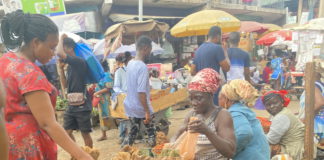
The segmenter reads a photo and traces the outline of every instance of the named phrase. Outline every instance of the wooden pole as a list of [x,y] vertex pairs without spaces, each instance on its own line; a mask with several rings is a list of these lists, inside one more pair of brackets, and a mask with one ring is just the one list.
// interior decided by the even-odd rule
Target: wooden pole
[[301,20],[302,12],[302,10],[303,0],[299,0],[298,5],[298,16],[297,14],[298,22],[297,23],[299,24]]
[[60,67],[60,63],[58,59],[57,60],[56,65],[57,69],[60,82],[61,89],[62,93],[64,99],[67,99],[66,92],[65,93],[64,81],[63,83],[64,80],[61,74],[62,74],[61,68]]
[[305,77],[306,77],[305,88],[306,93],[305,102],[305,142],[304,146],[305,152],[304,154],[305,160],[313,160],[314,154],[313,156],[314,150],[314,114],[315,114],[314,110],[315,84],[315,64],[314,62],[310,62],[306,64]]
[[324,0],[318,0],[320,1],[319,4],[319,13],[318,18],[324,18]]

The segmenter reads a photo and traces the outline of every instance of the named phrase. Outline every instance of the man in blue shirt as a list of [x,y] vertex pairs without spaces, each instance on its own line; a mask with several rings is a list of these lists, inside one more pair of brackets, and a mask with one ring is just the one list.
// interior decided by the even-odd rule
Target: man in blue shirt
[[[221,36],[222,35],[221,28],[217,26],[214,26],[209,30],[207,42],[203,43],[197,50],[194,57],[193,64],[191,70],[191,74],[194,75],[201,70],[205,68],[211,68],[220,73],[220,68],[222,68],[223,72],[225,72],[229,71],[230,67],[229,61],[227,57],[227,55],[220,44],[222,39]],[[214,96],[214,102],[217,106],[218,104],[218,95],[219,91],[217,91]]]
[[129,117],[131,125],[131,129],[127,137],[124,141],[122,145],[127,145],[125,144],[131,145],[133,144],[139,131],[141,122],[143,122],[147,131],[148,135],[148,144],[151,146],[155,146],[155,129],[154,125],[151,120],[151,115],[153,114],[153,110],[150,101],[150,95],[149,72],[144,60],[150,55],[152,48],[151,42],[152,43],[151,39],[145,36],[141,36],[137,41],[136,45],[137,53],[135,59],[130,61],[127,66],[126,80],[127,86],[127,94],[126,98],[124,102],[124,106],[126,114]]
[[228,81],[232,80],[237,79],[245,80],[251,83],[250,76],[250,68],[249,70],[250,64],[250,57],[248,53],[239,48],[238,47],[240,40],[240,33],[238,32],[233,32],[231,33],[230,33],[228,41],[229,43],[229,48],[227,51],[230,61],[231,65],[230,70],[227,74],[227,79]]

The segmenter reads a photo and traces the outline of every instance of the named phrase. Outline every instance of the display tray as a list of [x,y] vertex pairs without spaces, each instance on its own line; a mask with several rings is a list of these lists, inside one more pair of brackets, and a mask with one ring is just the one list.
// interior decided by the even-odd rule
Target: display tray
[[[154,113],[164,110],[175,105],[183,102],[188,100],[188,96],[189,96],[188,92],[186,88],[183,88],[173,93],[169,93],[169,89],[163,90],[152,90],[151,93],[151,102],[153,109]],[[125,94],[120,94],[118,97],[118,102],[117,106],[114,111],[111,107],[109,107],[110,111],[111,117],[116,118],[128,119],[127,118],[125,114],[124,107],[123,103],[126,96]]]

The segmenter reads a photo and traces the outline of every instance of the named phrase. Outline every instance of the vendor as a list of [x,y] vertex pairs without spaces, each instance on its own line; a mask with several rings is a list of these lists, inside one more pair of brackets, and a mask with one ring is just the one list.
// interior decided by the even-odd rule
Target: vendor
[[233,120],[236,139],[236,153],[233,159],[236,160],[270,160],[270,149],[266,137],[264,133],[261,125],[255,114],[249,107],[252,107],[258,97],[258,92],[248,81],[236,79],[231,81],[227,84],[222,87],[219,98],[219,105],[227,109],[231,113]]
[[157,90],[161,90],[163,85],[163,84],[159,77],[159,71],[155,69],[152,69],[150,72],[150,83],[151,89]]
[[[200,133],[198,137],[196,148],[195,159],[214,159],[221,160],[233,157],[235,153],[235,136],[234,132],[233,123],[231,116],[226,110],[214,105],[213,100],[213,95],[218,89],[221,81],[220,76],[214,69],[207,68],[200,71],[193,79],[188,85],[190,97],[191,104],[193,108],[186,117],[184,123],[176,135],[170,140],[174,142],[181,135],[186,131],[194,133]],[[198,120],[193,121],[189,122],[190,117],[198,117]]]
[[290,156],[295,160],[300,160],[303,158],[304,146],[304,133],[305,127],[303,123],[294,115],[286,108],[291,100],[285,96],[288,93],[285,91],[268,91],[262,98],[263,104],[265,105],[266,109],[273,116],[272,124],[271,124],[269,133],[267,135],[268,142],[274,147],[274,145],[279,145],[280,153],[288,154]]

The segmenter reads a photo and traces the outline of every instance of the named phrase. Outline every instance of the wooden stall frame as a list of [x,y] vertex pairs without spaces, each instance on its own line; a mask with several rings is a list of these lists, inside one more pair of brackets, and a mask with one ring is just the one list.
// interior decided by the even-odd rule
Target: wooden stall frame
[[306,78],[305,85],[305,90],[306,94],[305,101],[305,136],[304,151],[305,149],[304,155],[304,159],[307,160],[313,160],[314,158],[314,114],[315,102],[314,104],[315,90],[315,63],[313,62],[309,62],[306,64],[305,77]]
[[65,91],[64,80],[62,76],[62,69],[61,69],[59,60],[57,59],[56,65],[59,78],[61,89],[62,95],[64,99],[67,99],[67,96]]

